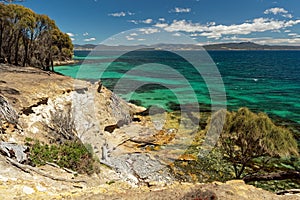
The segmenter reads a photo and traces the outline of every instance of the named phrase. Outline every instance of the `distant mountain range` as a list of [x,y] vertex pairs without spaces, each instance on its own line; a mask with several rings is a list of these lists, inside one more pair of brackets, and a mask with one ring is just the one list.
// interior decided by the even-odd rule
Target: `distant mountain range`
[[202,46],[207,50],[300,50],[300,46],[296,46],[280,45],[262,45],[251,42],[242,42],[240,43],[224,43],[208,45]]
[[242,42],[240,43],[225,43],[206,45],[202,46],[198,45],[182,44],[159,44],[147,46],[148,45],[126,46],[122,45],[118,46],[113,46],[99,45],[89,44],[81,45],[75,44],[74,47],[75,50],[92,50],[97,47],[97,49],[102,50],[117,50],[121,51],[126,50],[126,51],[130,50],[143,49],[153,49],[157,50],[161,49],[168,50],[202,50],[203,48],[207,50],[300,50],[300,46],[277,45],[262,45],[251,42]]

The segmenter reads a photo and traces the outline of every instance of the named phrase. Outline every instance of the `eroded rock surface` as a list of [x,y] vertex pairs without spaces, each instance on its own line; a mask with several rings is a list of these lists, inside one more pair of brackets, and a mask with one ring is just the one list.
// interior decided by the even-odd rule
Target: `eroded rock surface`
[[[12,140],[17,143],[23,144],[26,137],[37,139],[44,142],[57,141],[59,136],[66,139],[70,139],[72,135],[52,133],[47,129],[55,129],[54,120],[57,112],[69,114],[68,120],[64,118],[65,123],[71,123],[72,119],[76,128],[75,134],[83,143],[92,145],[95,155],[101,160],[112,168],[111,173],[115,179],[121,179],[135,186],[153,181],[159,182],[164,180],[165,183],[171,183],[172,177],[166,170],[166,165],[157,159],[146,154],[142,154],[138,147],[144,143],[154,141],[153,135],[158,131],[153,128],[151,129],[136,122],[132,122],[133,116],[136,112],[140,112],[146,110],[133,104],[129,104],[104,87],[101,88],[101,92],[97,92],[98,85],[79,80],[75,80],[52,73],[47,73],[31,68],[19,68],[11,66],[10,67],[1,65],[1,95],[5,96],[17,111],[19,115],[19,121],[23,131],[19,134],[5,134],[5,140]],[[107,145],[107,157],[103,158],[104,150]],[[115,127],[111,131],[107,131],[107,127],[111,127]],[[133,142],[135,146],[128,146],[128,142]],[[12,89],[19,92],[7,92]],[[63,126],[63,122],[55,122],[62,124],[58,126]]]
[[[48,164],[38,169],[55,177],[62,177],[71,181],[70,182],[54,180],[33,172],[26,172],[8,162],[4,156],[0,155],[0,199],[120,199],[196,199],[207,195],[213,198],[222,199],[297,199],[298,196],[283,197],[246,185],[242,182],[237,182],[206,184],[182,184],[175,181],[167,166],[175,159],[180,157],[184,150],[177,149],[188,145],[193,139],[192,130],[187,129],[177,132],[177,119],[172,116],[168,125],[156,124],[146,117],[137,117],[135,113],[145,111],[145,109],[125,102],[103,86],[97,93],[98,85],[65,77],[54,73],[41,71],[34,68],[26,68],[9,66],[0,64],[0,95],[4,96],[19,115],[18,126],[6,121],[2,117],[0,140],[23,146],[27,137],[39,140],[48,143],[56,140],[60,136],[68,139],[68,135],[60,135],[51,131],[56,113],[68,114],[68,119],[64,118],[67,122],[74,122],[76,136],[83,142],[92,146],[95,154],[102,164],[100,172],[91,176],[83,175],[76,176],[72,173]],[[192,126],[189,121],[183,120],[183,127]],[[181,156],[186,160],[194,158]],[[158,115],[156,119],[161,119]]]

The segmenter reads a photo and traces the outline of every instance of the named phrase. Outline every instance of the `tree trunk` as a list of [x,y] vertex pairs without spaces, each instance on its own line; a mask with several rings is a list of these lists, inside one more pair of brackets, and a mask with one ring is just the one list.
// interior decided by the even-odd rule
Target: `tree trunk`
[[51,71],[54,72],[54,67],[53,58],[51,58]]
[[4,27],[2,22],[1,20],[0,29],[0,60],[2,56],[2,47],[3,35]]
[[18,33],[17,36],[15,43],[15,50],[14,63],[17,67],[18,64],[19,52],[19,44],[20,46],[19,42],[20,38],[20,33]]
[[5,49],[6,56],[7,58],[7,62],[10,64],[12,64],[11,59],[12,51],[13,49],[14,37],[13,33],[11,33]]
[[25,46],[25,54],[23,59],[23,63],[22,66],[25,67],[27,62],[28,56],[28,46]]
[[24,51],[25,51],[24,55],[23,62],[22,66],[25,67],[27,62],[28,56],[28,41],[27,43],[26,38],[23,37]]
[[245,169],[246,164],[244,163],[238,173],[236,178],[240,179],[242,174]]
[[246,183],[256,181],[264,181],[277,180],[294,179],[300,179],[300,172],[294,170],[290,170],[290,171],[277,172],[275,173],[265,174],[249,175],[244,177],[243,179]]

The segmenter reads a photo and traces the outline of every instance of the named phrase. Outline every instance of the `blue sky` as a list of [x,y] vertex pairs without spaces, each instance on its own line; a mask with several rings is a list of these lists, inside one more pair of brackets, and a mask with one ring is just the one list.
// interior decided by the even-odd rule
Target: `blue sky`
[[[115,34],[132,29],[136,29],[150,26],[152,31],[160,28],[170,32],[175,32],[183,33],[194,39],[197,43],[201,44],[227,42],[237,42],[250,41],[262,44],[279,44],[300,45],[300,0],[75,0],[27,0],[21,4],[41,14],[46,14],[55,20],[60,29],[70,35],[74,44],[84,44],[88,43],[97,44],[110,37]],[[134,35],[127,38],[129,40],[134,40]]]

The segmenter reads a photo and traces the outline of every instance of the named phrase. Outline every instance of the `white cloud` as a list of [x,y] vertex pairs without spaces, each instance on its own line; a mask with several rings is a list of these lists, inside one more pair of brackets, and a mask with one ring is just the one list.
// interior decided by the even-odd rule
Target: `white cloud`
[[128,11],[127,13],[130,17],[131,16],[136,14]]
[[289,33],[288,36],[290,36],[294,38],[300,37],[300,35],[296,33]]
[[166,21],[165,18],[159,18],[158,20],[162,22]]
[[293,45],[297,45],[297,47],[300,43],[300,38],[258,38],[254,40],[253,41],[260,44],[271,44],[275,45],[277,44],[281,45],[284,44]]
[[281,16],[288,18],[293,18],[292,14],[284,14]]
[[283,32],[287,33],[291,32],[291,30],[286,30]]
[[153,20],[149,18],[150,19],[143,20],[142,22],[146,24],[149,24],[153,22]]
[[113,13],[108,14],[109,16],[118,17],[122,17],[126,16],[126,13],[122,11],[123,12]]
[[131,16],[136,14],[129,11],[125,12],[126,11],[122,11],[120,12],[112,13],[108,14],[108,16],[119,17],[125,17],[127,15]]
[[76,36],[72,33],[67,33],[68,36],[72,37]]
[[135,40],[134,38],[130,36],[126,36],[126,39],[130,41]]
[[185,20],[178,20],[180,21],[175,20],[170,24],[163,24],[159,23],[153,26],[163,28],[167,31],[172,32],[181,31],[191,33],[198,33],[202,36],[209,38],[218,39],[226,35],[245,35],[250,34],[254,32],[274,31],[293,26],[297,24],[300,24],[300,20],[281,20],[283,21],[273,19],[265,18],[257,18],[250,21],[241,24],[223,25],[222,24],[218,25],[214,23],[203,25],[202,24],[189,22]]
[[277,38],[273,39],[274,38],[264,41],[262,39],[262,42],[269,44],[286,44],[295,45],[299,45],[300,43],[300,38],[295,38],[291,39],[287,38]]
[[167,28],[169,25],[166,23],[158,23],[154,25],[155,27],[162,28]]
[[158,33],[161,31],[159,29],[155,28],[142,28],[138,30],[141,32],[143,33],[141,34],[149,34]]
[[193,37],[202,36],[199,34],[194,33],[189,36]]
[[138,34],[136,33],[131,33],[130,36],[138,36]]
[[128,22],[136,24],[140,23],[136,20],[128,20]]
[[174,36],[178,37],[182,35],[179,33],[174,33],[173,36]]
[[271,13],[275,15],[282,13],[286,14],[287,13],[289,12],[283,8],[275,7],[276,8],[271,8],[264,11],[264,14],[271,14]]
[[86,42],[95,41],[97,39],[93,37],[94,38],[89,38],[83,40]]
[[144,23],[145,24],[151,24],[153,21],[153,19],[147,18],[149,19],[141,20],[128,20],[128,22],[136,24]]
[[75,39],[73,38],[69,38],[72,40],[70,41],[75,41]]
[[292,18],[293,16],[286,10],[284,8],[274,7],[275,8],[271,8],[264,11],[264,14],[272,14],[276,15],[280,14],[284,17],[288,18]]
[[231,36],[233,37],[227,37],[222,39],[226,41],[237,42],[253,42],[264,45],[264,44],[273,45],[299,45],[300,43],[300,38],[275,38],[269,37],[251,38],[246,38],[240,37],[242,38],[235,36]]
[[83,33],[83,36],[88,36],[89,34],[90,33],[87,32]]
[[169,12],[172,13],[187,13],[191,12],[191,8],[183,8],[175,7],[175,9],[173,9]]

